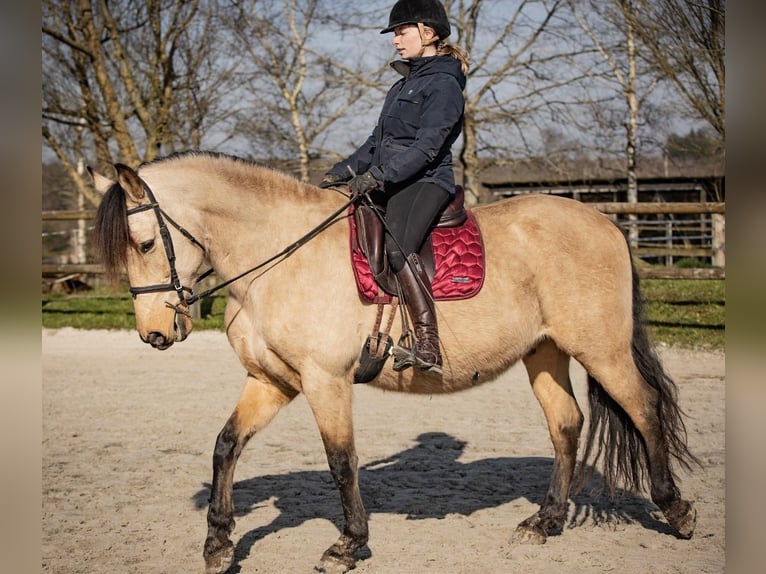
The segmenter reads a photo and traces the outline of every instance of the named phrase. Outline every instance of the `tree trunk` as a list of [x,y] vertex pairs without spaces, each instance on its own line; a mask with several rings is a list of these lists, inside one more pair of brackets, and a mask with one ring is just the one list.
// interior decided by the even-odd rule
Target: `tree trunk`
[[467,205],[473,205],[487,203],[491,200],[487,191],[481,184],[478,177],[479,167],[478,155],[476,137],[476,127],[469,105],[467,105],[464,117],[463,132],[463,146],[460,153],[460,163],[463,170],[462,183],[465,193],[465,200]]
[[[640,108],[636,92],[637,75],[636,70],[636,43],[633,19],[629,17],[625,19],[627,26],[626,32],[628,63],[628,76],[626,88],[626,95],[628,106],[626,153],[627,199],[628,203],[638,203],[638,182],[636,169],[637,145],[637,133]],[[637,215],[631,214],[628,219],[630,223],[628,236],[630,247],[635,248],[638,244],[639,234],[637,224]]]

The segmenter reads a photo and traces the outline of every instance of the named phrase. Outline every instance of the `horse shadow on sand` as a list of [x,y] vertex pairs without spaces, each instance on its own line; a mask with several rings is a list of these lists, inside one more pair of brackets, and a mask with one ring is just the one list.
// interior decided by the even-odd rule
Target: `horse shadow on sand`
[[[419,435],[415,446],[387,458],[359,466],[360,491],[368,514],[401,514],[412,520],[433,518],[442,519],[451,514],[470,515],[478,510],[496,507],[522,499],[539,506],[544,500],[552,470],[553,459],[548,457],[509,457],[491,458],[462,463],[459,459],[467,443],[445,433],[430,432]],[[245,559],[256,542],[281,530],[298,526],[308,520],[319,518],[330,520],[341,530],[343,518],[339,497],[328,469],[253,477],[235,482],[233,489],[235,516],[241,517],[260,507],[273,503],[280,514],[269,523],[247,532],[236,542],[233,561],[226,574],[240,573],[239,562]],[[672,530],[658,517],[656,506],[646,498],[619,491],[614,499],[597,490],[601,477],[595,469],[590,484],[579,493],[571,496],[567,527],[574,527],[587,523],[636,523],[660,533],[672,535]],[[192,496],[198,509],[207,508],[210,494],[210,483]],[[366,546],[356,556],[364,560],[372,555]],[[524,514],[512,519],[516,524],[528,517]]]

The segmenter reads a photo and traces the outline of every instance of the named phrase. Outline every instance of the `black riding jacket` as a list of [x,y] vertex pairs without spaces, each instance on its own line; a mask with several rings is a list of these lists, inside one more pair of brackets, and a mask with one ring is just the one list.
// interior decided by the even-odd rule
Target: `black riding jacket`
[[434,56],[394,62],[390,65],[403,76],[388,92],[375,129],[365,143],[346,159],[334,165],[329,172],[346,179],[351,176],[370,171],[375,178],[385,183],[386,192],[394,192],[415,182],[432,182],[454,195],[455,189],[451,147],[461,133],[464,109],[463,91],[466,81],[460,62],[451,56]]

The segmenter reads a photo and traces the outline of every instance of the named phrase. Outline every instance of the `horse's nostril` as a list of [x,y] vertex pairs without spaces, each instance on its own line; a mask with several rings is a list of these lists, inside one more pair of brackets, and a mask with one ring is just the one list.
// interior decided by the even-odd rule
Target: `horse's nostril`
[[147,338],[147,342],[154,347],[160,349],[164,349],[168,347],[173,342],[169,342],[162,333],[158,332],[150,332]]

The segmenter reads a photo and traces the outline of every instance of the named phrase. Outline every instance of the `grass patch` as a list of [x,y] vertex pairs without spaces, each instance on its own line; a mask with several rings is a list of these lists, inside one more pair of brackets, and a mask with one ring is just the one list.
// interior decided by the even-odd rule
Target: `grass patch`
[[725,342],[725,280],[686,280],[646,279],[641,282],[646,304],[645,313],[650,336],[653,342],[696,348],[724,350]]
[[[72,294],[52,293],[42,295],[42,327],[53,329],[67,327],[83,329],[135,329],[135,316],[132,298],[127,287],[121,290],[99,288],[86,292]],[[194,320],[194,330],[224,330],[223,316],[226,303],[226,295],[205,298],[199,302],[201,317]]]
[[[723,350],[725,343],[725,282],[720,280],[686,280],[644,279],[642,285],[646,306],[645,311],[650,338],[656,344],[660,343],[695,348]],[[126,286],[118,290],[99,288],[87,292],[72,294],[44,294],[42,298],[42,326],[51,329],[69,327],[84,329],[135,329],[135,320],[132,299]],[[226,303],[226,294],[200,300],[200,318],[194,320],[194,330],[224,330],[223,316]]]

